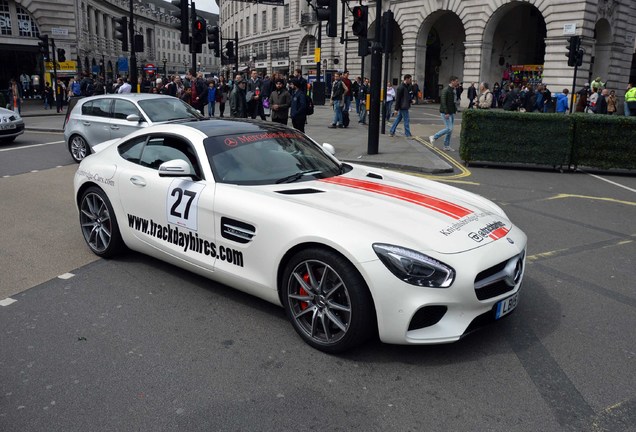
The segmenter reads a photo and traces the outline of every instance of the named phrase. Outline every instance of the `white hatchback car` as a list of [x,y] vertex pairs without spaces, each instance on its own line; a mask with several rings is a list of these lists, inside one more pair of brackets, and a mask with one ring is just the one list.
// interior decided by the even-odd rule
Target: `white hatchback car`
[[142,93],[131,93],[129,94],[108,94],[78,99],[77,103],[68,110],[64,126],[64,137],[70,153],[75,161],[79,162],[92,152],[92,147],[107,140],[123,137],[138,129],[157,124],[186,119],[198,120],[204,118],[199,112],[181,100],[172,96]]

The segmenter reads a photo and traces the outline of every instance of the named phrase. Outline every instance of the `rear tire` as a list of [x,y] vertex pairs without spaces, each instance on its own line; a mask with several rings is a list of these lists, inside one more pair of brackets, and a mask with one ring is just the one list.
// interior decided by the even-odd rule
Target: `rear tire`
[[282,298],[287,315],[298,334],[312,347],[327,353],[336,353],[345,351],[365,342],[373,334],[376,325],[371,296],[365,282],[353,265],[340,255],[330,250],[319,248],[311,248],[297,253],[286,266],[282,281]]
[[79,163],[87,156],[91,154],[91,151],[90,147],[84,138],[78,135],[72,135],[69,140],[69,151],[72,157],[75,162]]
[[104,258],[110,258],[120,253],[125,247],[113,209],[105,192],[97,187],[89,187],[82,195],[79,207],[80,211],[79,215],[81,230],[85,241],[93,253]]

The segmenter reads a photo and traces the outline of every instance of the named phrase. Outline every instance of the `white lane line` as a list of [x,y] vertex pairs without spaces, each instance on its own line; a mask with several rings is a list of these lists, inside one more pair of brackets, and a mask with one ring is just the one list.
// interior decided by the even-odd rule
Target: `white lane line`
[[74,274],[70,273],[64,273],[66,274],[59,275],[58,278],[64,280],[69,279],[75,276]]
[[30,148],[44,146],[56,144],[64,143],[64,141],[57,141],[53,142],[36,144],[26,146],[14,147],[10,148],[0,149],[0,152],[3,152],[17,150]]
[[0,306],[8,306],[18,301],[11,298],[7,298],[3,300],[0,300]]
[[586,173],[588,175],[611,184],[625,189],[632,192],[636,192],[636,189],[631,188],[626,186],[604,178],[594,174]]

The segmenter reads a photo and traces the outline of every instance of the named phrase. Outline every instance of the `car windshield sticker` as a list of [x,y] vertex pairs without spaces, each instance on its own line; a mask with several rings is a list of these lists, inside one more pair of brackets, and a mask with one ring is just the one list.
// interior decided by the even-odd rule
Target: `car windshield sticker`
[[167,221],[178,226],[184,227],[194,231],[198,230],[198,201],[202,190],[204,189],[205,185],[187,180],[179,179],[174,179],[169,188],[166,199]]
[[237,145],[275,139],[305,139],[304,136],[299,133],[291,132],[261,132],[263,133],[246,134],[226,137],[223,142],[228,147],[236,147]]
[[472,211],[451,202],[427,195],[409,190],[391,186],[384,185],[372,182],[343,177],[330,177],[332,178],[320,179],[319,181],[336,184],[379,194],[410,202],[414,204],[422,206],[446,215],[454,219],[459,219],[471,214]]

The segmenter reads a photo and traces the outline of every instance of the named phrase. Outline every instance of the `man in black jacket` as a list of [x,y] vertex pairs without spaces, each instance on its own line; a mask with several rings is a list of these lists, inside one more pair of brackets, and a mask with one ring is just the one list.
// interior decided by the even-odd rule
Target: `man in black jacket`
[[395,135],[396,129],[401,120],[404,119],[404,125],[405,135],[408,139],[412,137],[410,129],[409,111],[411,104],[411,95],[410,97],[412,75],[406,74],[404,77],[403,81],[398,87],[396,91],[395,107],[394,109],[397,114],[396,118],[391,128],[389,133],[392,138]]

